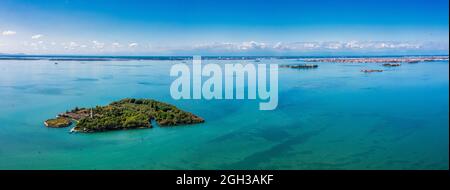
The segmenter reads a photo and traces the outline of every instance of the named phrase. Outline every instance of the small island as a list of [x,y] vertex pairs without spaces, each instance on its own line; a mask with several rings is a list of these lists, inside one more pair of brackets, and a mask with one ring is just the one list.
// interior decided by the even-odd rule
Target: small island
[[205,120],[191,113],[181,110],[174,106],[166,103],[160,102],[150,99],[141,99],[127,98],[109,104],[105,106],[97,106],[93,108],[78,108],[58,114],[57,118],[46,120],[44,123],[47,127],[58,128],[70,126],[74,120],[76,124],[75,127],[71,129],[71,132],[84,132],[84,133],[126,129],[149,128],[153,127],[150,121],[154,120],[158,125],[163,127],[168,126],[174,126],[201,123]]
[[373,69],[367,69],[365,70],[361,70],[361,72],[368,73],[379,72],[383,72],[383,70]]
[[383,66],[388,67],[396,67],[401,66],[401,64],[395,63],[387,63],[383,64]]
[[280,65],[281,68],[285,68],[300,69],[311,69],[318,68],[318,65],[314,64],[294,64],[292,65]]

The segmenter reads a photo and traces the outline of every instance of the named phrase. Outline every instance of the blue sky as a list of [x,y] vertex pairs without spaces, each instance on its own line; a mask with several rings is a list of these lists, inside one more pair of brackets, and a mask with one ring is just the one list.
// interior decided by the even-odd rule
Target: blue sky
[[126,1],[110,0],[89,1],[85,0],[1,0],[0,5],[0,53],[57,54],[154,55],[188,55],[192,54],[211,55],[302,55],[357,54],[448,54],[449,33],[448,0],[363,0],[359,1],[307,0],[267,0],[263,1],[249,0],[208,1],[204,0],[184,1],[179,0],[151,1],[130,0]]

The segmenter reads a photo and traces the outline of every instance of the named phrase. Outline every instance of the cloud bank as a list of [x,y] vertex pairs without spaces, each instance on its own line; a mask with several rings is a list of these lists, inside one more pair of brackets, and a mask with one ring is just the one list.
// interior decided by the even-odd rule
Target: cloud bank
[[[328,53],[333,53],[338,54],[343,52],[359,54],[372,53],[386,54],[405,53],[411,52],[412,54],[419,53],[425,53],[429,54],[435,52],[442,54],[448,54],[448,42],[429,42],[407,41],[324,41],[294,42],[261,42],[255,41],[233,42],[217,42],[201,44],[187,45],[176,45],[154,44],[143,42],[105,42],[97,40],[87,41],[78,41],[58,42],[41,40],[42,34],[33,35],[31,41],[25,41],[16,47],[16,53],[45,54],[105,54],[132,55],[136,54],[145,55],[190,55],[194,54],[205,55],[302,55]],[[5,33],[12,35],[10,31]],[[2,47],[7,47],[7,45],[2,45]]]
[[416,42],[382,41],[356,41],[340,42],[336,41],[316,42],[295,42],[287,43],[279,42],[274,44],[249,41],[250,42],[234,43],[217,43],[198,45],[193,48],[197,50],[214,51],[229,51],[233,52],[252,51],[266,50],[267,51],[297,51],[301,52],[308,51],[337,51],[346,50],[356,51],[363,50],[367,51],[376,50],[417,50],[424,49],[428,50],[435,49],[441,49],[443,50],[448,49],[448,43],[422,42]]
[[39,39],[43,37],[43,35],[41,34],[37,34],[30,37],[33,39]]
[[2,35],[7,36],[14,35],[17,33],[15,31],[7,30],[5,31],[4,32],[3,30]]

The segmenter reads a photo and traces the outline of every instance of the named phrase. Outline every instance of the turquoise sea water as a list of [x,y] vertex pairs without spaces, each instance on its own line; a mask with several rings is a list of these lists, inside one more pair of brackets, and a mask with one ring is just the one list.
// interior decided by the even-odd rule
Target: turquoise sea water
[[[449,157],[449,62],[436,62],[407,64],[394,68],[385,68],[376,63],[356,64],[319,63],[319,68],[311,70],[279,69],[279,107],[272,111],[259,111],[258,100],[172,100],[168,87],[174,79],[169,76],[170,66],[181,61],[63,61],[56,65],[53,61],[39,60],[18,61],[12,60],[1,60],[0,68],[0,169],[448,169]],[[69,128],[57,129],[44,128],[43,121],[75,106],[84,107],[106,104],[127,97],[150,98],[170,103],[205,118],[206,124],[168,128],[159,128],[109,132],[90,134],[69,134]],[[264,63],[295,64],[296,60],[275,60],[261,60]],[[386,69],[381,73],[363,74],[360,69]],[[226,61],[210,60],[206,63],[236,63],[253,61]]]

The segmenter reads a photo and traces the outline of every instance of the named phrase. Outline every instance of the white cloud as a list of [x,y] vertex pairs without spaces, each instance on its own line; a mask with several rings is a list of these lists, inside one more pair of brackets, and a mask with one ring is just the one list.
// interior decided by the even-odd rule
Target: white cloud
[[71,41],[73,42],[69,42],[68,46],[64,47],[67,49],[74,49],[80,46],[78,43]]
[[97,41],[95,40],[91,42],[94,44],[93,47],[95,49],[103,49],[105,46],[105,44]]
[[303,48],[312,49],[320,47],[320,46],[321,45],[316,42],[304,42],[306,43],[302,43]]
[[216,42],[208,44],[202,44],[193,46],[192,48],[194,49],[203,50],[203,49],[208,50],[233,50],[237,48],[236,46],[237,46],[236,44],[225,42],[222,43]]
[[253,41],[248,41],[250,42],[243,42],[242,44],[238,45],[238,48],[241,50],[247,50],[258,49],[262,49],[266,48],[266,44],[264,43],[257,42]]
[[7,30],[5,31],[4,32],[3,30],[2,35],[7,36],[11,35],[15,35],[17,33],[15,31]]
[[217,42],[209,44],[204,44],[193,46],[192,48],[196,50],[202,50],[223,51],[233,52],[242,51],[249,51],[260,50],[269,49],[269,46],[265,43],[253,41],[244,41],[246,42],[237,43],[223,42],[221,43]]
[[117,42],[113,42],[115,43],[112,43],[112,47],[114,48],[118,48],[123,46],[119,43]]
[[33,39],[39,39],[43,37],[43,35],[41,34],[37,34],[30,37]]
[[351,42],[347,42],[342,45],[346,48],[355,49],[359,49],[365,47],[357,41],[349,41]]
[[290,43],[284,44],[283,49],[284,50],[312,50],[316,49],[321,48],[321,44],[318,42],[293,42],[295,43]]
[[131,48],[136,47],[138,46],[138,43],[131,43],[130,42],[129,47],[133,47]]
[[276,43],[273,47],[275,49],[280,49],[280,50],[285,48],[284,44],[281,42]]

